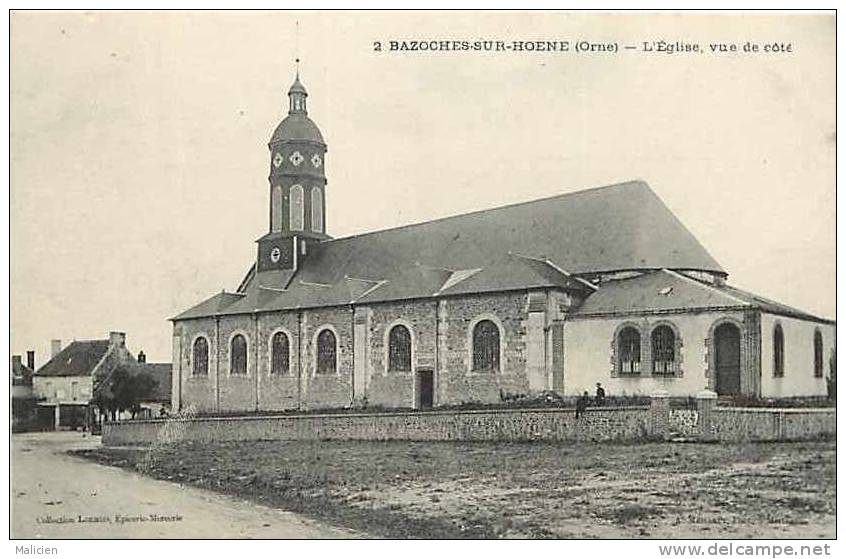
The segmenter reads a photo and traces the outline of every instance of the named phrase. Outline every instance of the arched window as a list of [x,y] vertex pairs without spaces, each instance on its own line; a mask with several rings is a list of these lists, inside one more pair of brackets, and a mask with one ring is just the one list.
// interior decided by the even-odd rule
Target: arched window
[[195,340],[193,347],[193,375],[200,376],[204,376],[208,374],[208,343],[205,337],[200,337]]
[[317,374],[332,374],[336,372],[336,340],[335,335],[330,329],[324,329],[319,334],[317,338]]
[[388,371],[407,372],[411,371],[412,361],[411,363],[412,343],[411,336],[409,331],[404,325],[396,325],[389,331],[388,367]]
[[489,320],[482,320],[475,325],[473,330],[472,345],[472,369],[475,371],[484,371],[489,372],[498,371],[500,366],[500,337],[499,330],[496,324]]
[[641,338],[638,330],[630,326],[626,326],[618,333],[617,346],[617,365],[619,374],[640,374],[641,352]]
[[246,340],[243,335],[237,334],[232,338],[230,350],[230,375],[246,375],[247,371],[247,345]]
[[277,332],[272,336],[271,343],[271,374],[287,374],[289,371],[289,340],[287,335],[283,332]]
[[782,329],[780,324],[777,324],[774,329],[773,336],[773,356],[774,360],[773,367],[773,372],[774,376],[780,377],[784,375],[784,338]]
[[323,199],[321,189],[316,187],[311,190],[312,229],[316,232],[323,232],[324,227],[323,220]]
[[814,377],[820,378],[823,377],[823,339],[819,330],[815,330],[813,339],[814,359]]
[[303,230],[304,214],[304,210],[303,203],[304,195],[302,186],[298,185],[294,185],[290,191],[290,213],[289,218],[291,230]]
[[651,336],[653,371],[654,374],[671,374],[675,373],[675,345],[676,339],[674,331],[668,325],[660,325],[653,330]]
[[272,188],[271,199],[271,228],[273,232],[278,232],[282,230],[282,193],[280,185]]

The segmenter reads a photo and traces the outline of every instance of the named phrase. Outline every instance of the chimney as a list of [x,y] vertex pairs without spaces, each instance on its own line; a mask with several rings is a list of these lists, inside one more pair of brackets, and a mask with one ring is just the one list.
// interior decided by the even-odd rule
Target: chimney
[[35,370],[35,352],[32,350],[30,350],[26,352],[26,357],[27,367],[33,371]]
[[110,332],[109,341],[110,339],[110,345],[117,346],[121,347],[124,346],[126,337],[125,333],[113,331],[114,332]]
[[13,355],[12,358],[12,372],[14,376],[15,372],[20,370],[21,366],[21,356],[19,355]]
[[62,343],[60,339],[55,339],[51,340],[51,359],[57,355],[61,351],[62,347]]
[[138,354],[137,361],[139,363],[146,363],[146,356],[142,349]]

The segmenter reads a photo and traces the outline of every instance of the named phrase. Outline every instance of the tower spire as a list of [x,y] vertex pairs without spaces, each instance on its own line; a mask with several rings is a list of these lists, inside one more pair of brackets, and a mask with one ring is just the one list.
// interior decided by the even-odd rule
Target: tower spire
[[289,114],[307,114],[306,101],[308,95],[306,90],[300,81],[299,70],[299,64],[300,58],[295,59],[296,65],[295,80],[288,92],[289,100]]

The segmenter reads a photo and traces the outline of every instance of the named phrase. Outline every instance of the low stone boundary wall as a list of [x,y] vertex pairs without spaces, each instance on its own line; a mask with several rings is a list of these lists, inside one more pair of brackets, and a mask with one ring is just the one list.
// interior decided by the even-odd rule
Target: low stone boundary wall
[[185,440],[200,442],[247,440],[364,440],[371,441],[394,440],[437,441],[622,441],[645,440],[656,436],[663,439],[667,422],[657,421],[649,406],[590,408],[577,420],[573,409],[548,409],[371,413],[324,414],[195,418],[154,420],[140,420],[106,423],[103,429],[103,444],[112,446],[127,445],[146,445],[164,441]]
[[719,441],[777,441],[804,440],[827,436],[836,435],[836,410],[832,408],[811,408],[807,409],[779,408],[774,409],[762,408],[723,408],[717,407],[712,417],[711,436]]
[[578,420],[573,409],[502,409],[496,410],[318,414],[226,417],[193,417],[106,423],[103,428],[103,443],[107,445],[134,445],[167,444],[181,440],[208,442],[248,440],[361,440],[372,441],[395,440],[430,441],[619,441],[668,440],[678,436],[688,440],[733,442],[806,440],[836,435],[836,410],[832,408],[744,408],[718,407],[716,393],[703,391],[697,395],[696,409],[670,409],[667,393],[654,394],[649,406],[588,408]]
[[671,435],[701,441],[737,442],[750,441],[784,441],[807,440],[836,435],[836,408],[764,408],[742,407],[717,407],[717,395],[711,391],[705,390],[696,395],[696,409],[671,410],[669,423]]
[[670,431],[672,436],[676,436],[686,438],[698,437],[699,433],[698,428],[698,412],[694,409],[670,409]]

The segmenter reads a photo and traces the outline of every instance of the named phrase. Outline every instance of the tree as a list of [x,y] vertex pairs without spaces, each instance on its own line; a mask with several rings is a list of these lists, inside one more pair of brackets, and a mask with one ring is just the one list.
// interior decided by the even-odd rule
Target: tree
[[153,392],[158,383],[150,374],[142,371],[133,373],[126,367],[121,365],[115,368],[97,387],[94,394],[93,403],[99,407],[101,411],[106,411],[113,421],[117,419],[118,412],[130,411],[133,419],[140,410],[140,403]]
[[827,386],[828,398],[836,400],[836,378],[837,374],[836,365],[836,348],[831,350],[831,355],[829,361],[830,370],[829,375],[827,379]]

